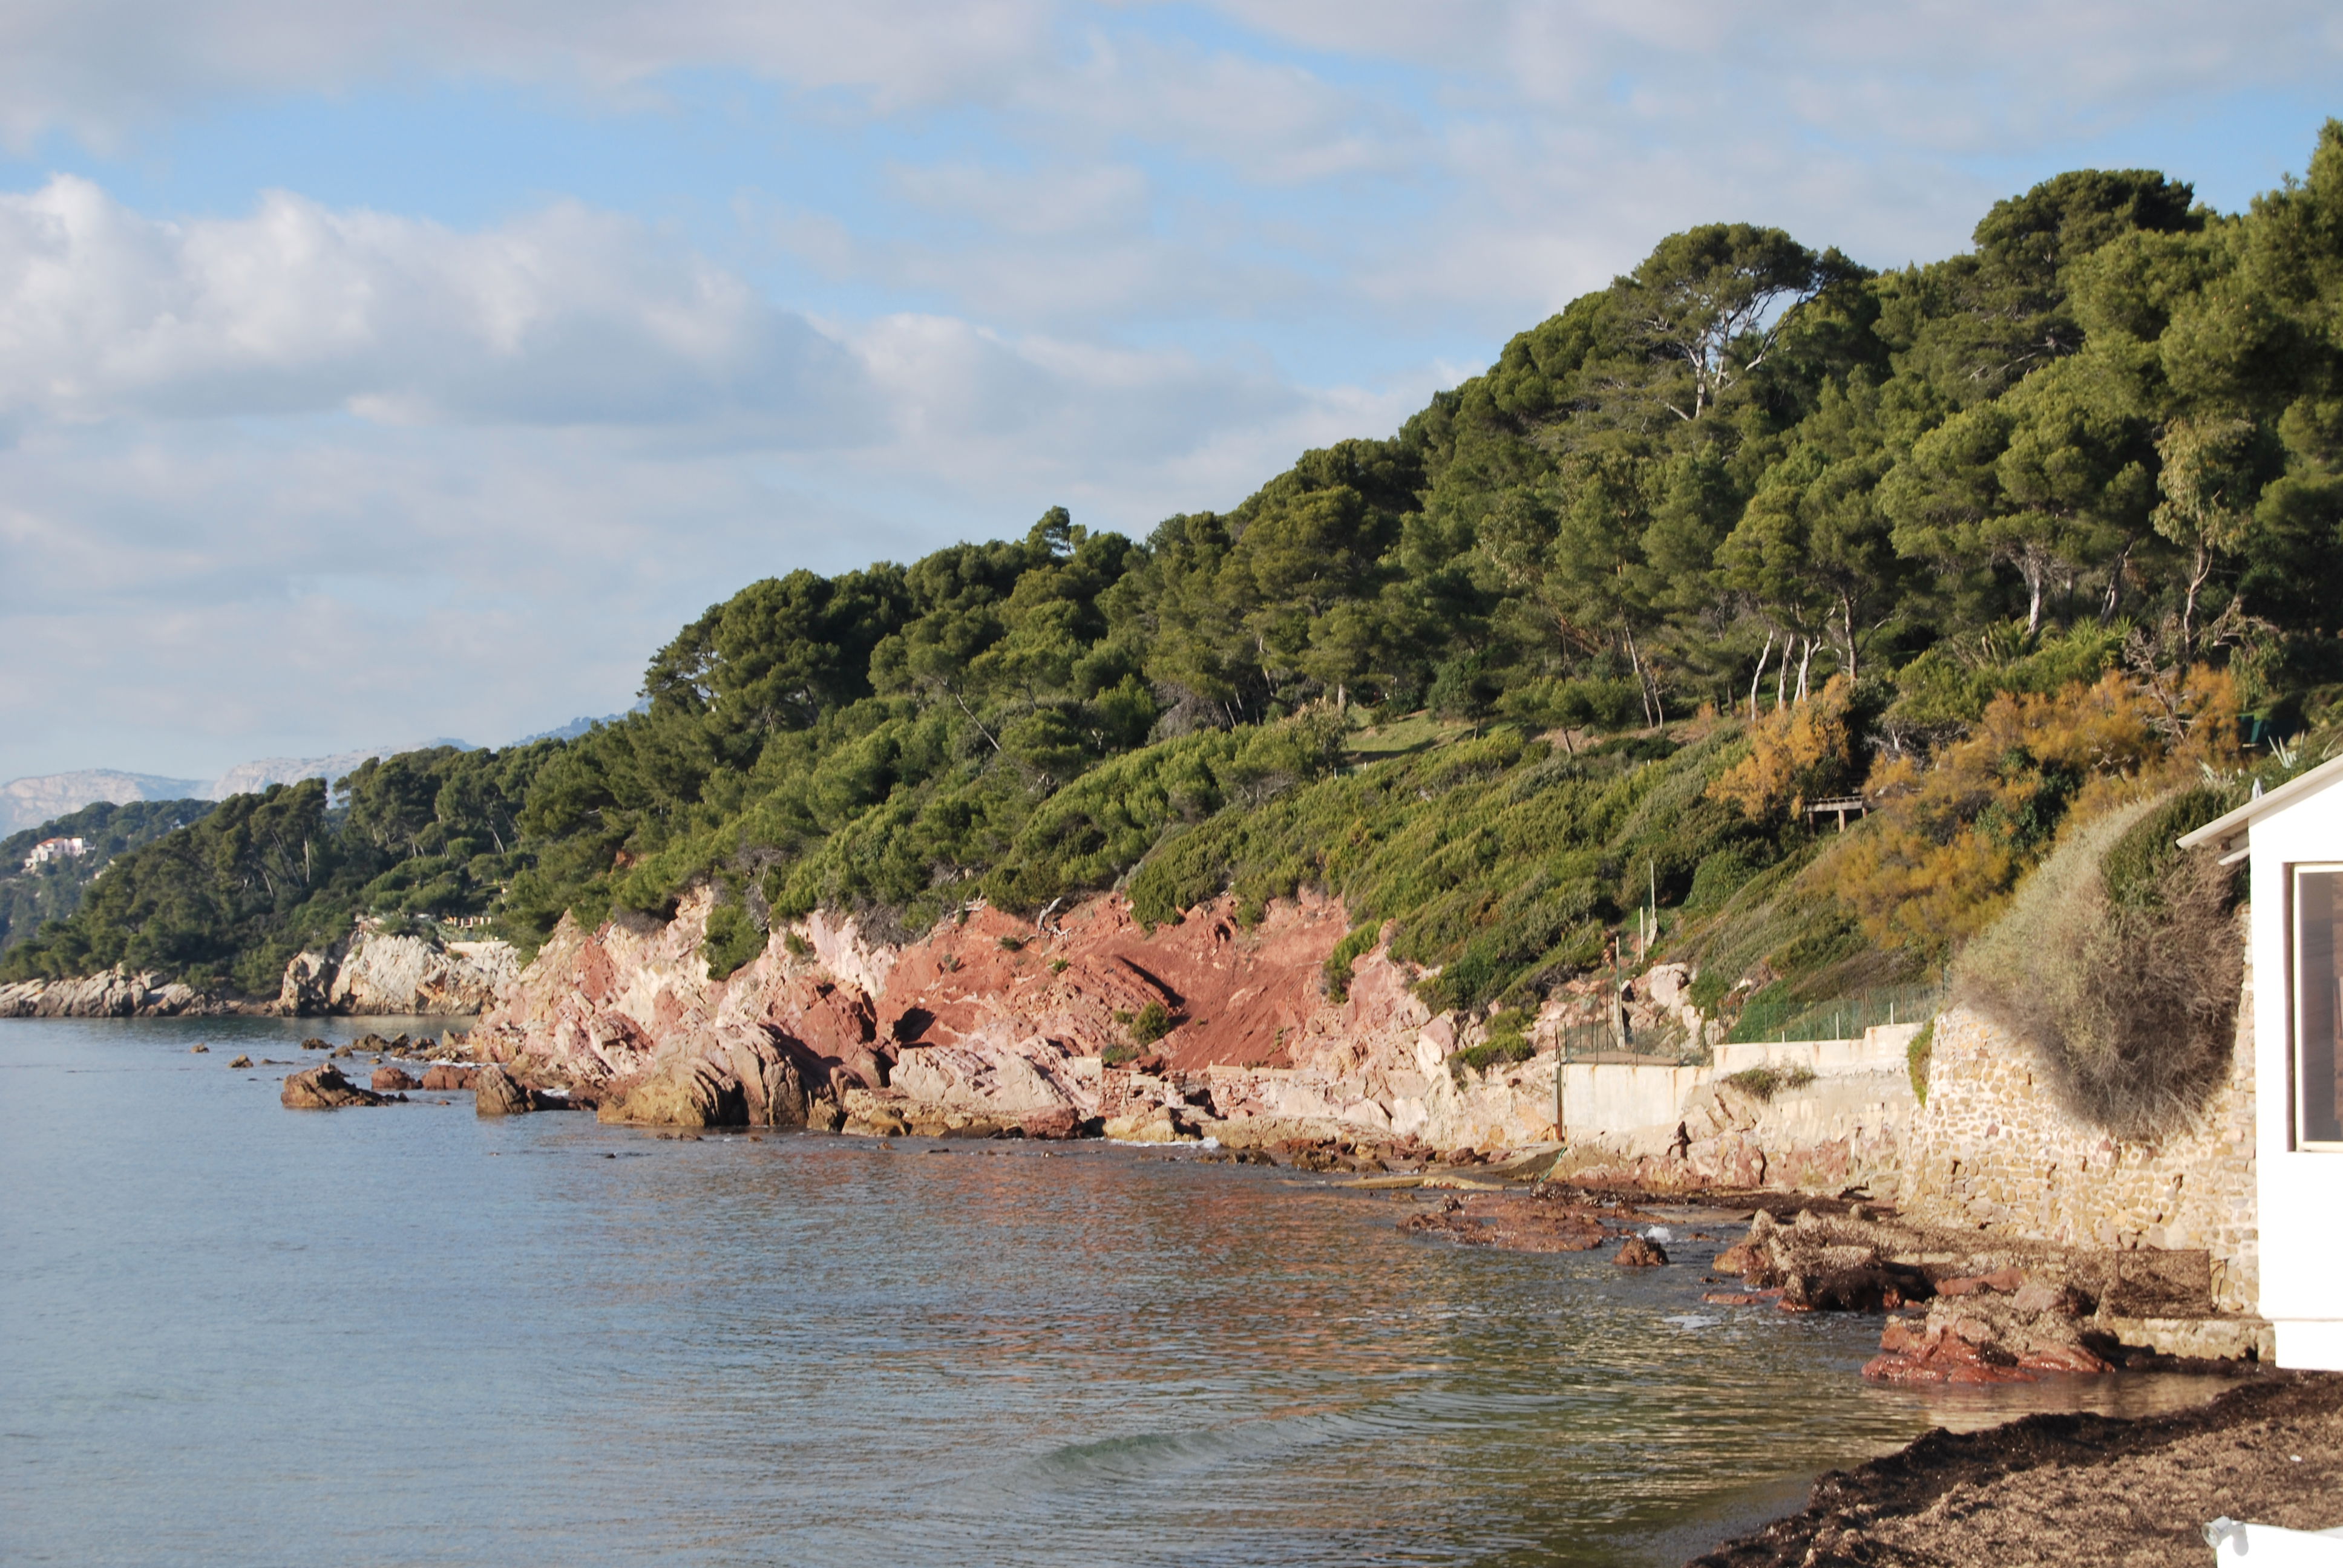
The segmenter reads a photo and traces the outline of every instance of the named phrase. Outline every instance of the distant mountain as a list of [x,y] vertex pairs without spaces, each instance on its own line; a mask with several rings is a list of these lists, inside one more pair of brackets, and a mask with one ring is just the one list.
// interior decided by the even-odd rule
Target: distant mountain
[[399,753],[448,747],[466,751],[475,749],[463,740],[443,737],[399,745],[373,747],[311,759],[272,758],[246,762],[229,769],[209,786],[196,792],[204,798],[217,800],[234,794],[260,792],[272,784],[289,783],[310,778],[338,779],[371,759],[387,758]]
[[54,775],[16,779],[0,787],[0,835],[11,834],[67,815],[101,800],[123,805],[131,802],[212,797],[203,780],[160,777],[107,769],[86,769]]
[[586,734],[596,725],[616,724],[629,714],[648,711],[649,704],[648,698],[639,699],[625,712],[595,717],[579,717],[558,728],[526,736],[512,743],[517,746],[525,746],[544,739],[565,740],[577,739]]
[[595,725],[616,723],[624,715],[608,715],[599,717],[579,717],[558,728],[523,737],[512,744],[523,747],[545,739],[566,740],[576,739],[588,733]]
[[239,764],[212,781],[144,775],[112,769],[89,769],[19,779],[0,786],[0,836],[39,825],[100,801],[115,803],[188,799],[217,800],[233,794],[257,792],[275,783],[287,783],[308,778],[340,779],[369,759],[445,746],[472,750],[468,743],[447,737],[362,749],[319,758],[268,758]]

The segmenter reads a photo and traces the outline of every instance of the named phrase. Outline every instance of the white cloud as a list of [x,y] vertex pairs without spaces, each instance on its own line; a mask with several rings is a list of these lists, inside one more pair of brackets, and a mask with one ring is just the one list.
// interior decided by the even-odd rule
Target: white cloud
[[49,127],[64,126],[94,145],[113,146],[158,119],[222,97],[249,93],[327,92],[416,75],[455,75],[544,84],[637,103],[657,95],[653,77],[679,67],[738,68],[803,87],[857,91],[880,112],[991,95],[1052,51],[1055,0],[869,0],[847,6],[811,0],[410,0],[395,6],[357,0],[16,0],[0,11],[0,135],[21,147]]
[[86,179],[59,176],[28,195],[0,195],[0,417],[91,419],[134,412],[194,417],[299,413],[338,408],[394,423],[467,419],[552,423],[673,421],[751,408],[768,418],[770,438],[831,439],[873,416],[860,401],[850,357],[799,317],[773,308],[740,281],[626,218],[562,203],[492,231],[464,234],[427,222],[359,210],[334,211],[287,192],[267,193],[248,217],[173,224],[134,214]]
[[196,776],[256,754],[314,752],[391,733],[456,733],[491,742],[627,702],[646,656],[697,609],[763,573],[920,554],[947,538],[1017,532],[1061,500],[1090,525],[1143,530],[1172,509],[1232,503],[1305,446],[1394,423],[1430,390],[1427,379],[1380,394],[1301,389],[1266,366],[991,329],[934,313],[818,324],[772,307],[733,274],[631,222],[568,203],[477,232],[269,195],[249,216],[176,226],[134,212],[86,181],[58,177],[30,196],[0,197],[0,413],[16,431],[0,461],[0,646],[35,651],[42,678],[0,683],[0,778],[111,759]]
[[2217,94],[2266,86],[2276,81],[2324,85],[2343,55],[2343,15],[2321,0],[2237,0],[2218,7],[2189,0],[1926,0],[1888,6],[1868,0],[1834,0],[1796,7],[1753,7],[1728,0],[1456,0],[1433,7],[1405,0],[1212,0],[1213,7],[1266,35],[1333,55],[1411,62],[1503,85],[1517,101],[1578,115],[1602,110],[1607,91],[1624,78],[1643,99],[1642,116],[1684,145],[1726,145],[1785,110],[1839,136],[1945,153],[2029,147],[2044,136],[2150,112],[2176,93]]

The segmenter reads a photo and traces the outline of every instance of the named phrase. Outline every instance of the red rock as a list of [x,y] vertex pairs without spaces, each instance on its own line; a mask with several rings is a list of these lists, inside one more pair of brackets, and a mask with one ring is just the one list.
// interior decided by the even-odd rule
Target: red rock
[[2029,1352],[2019,1358],[2018,1367],[2030,1371],[2087,1374],[2105,1373],[2115,1370],[2111,1364],[2085,1347],[2077,1346],[2044,1346]]
[[2084,1346],[2059,1337],[2072,1332],[2059,1318],[2014,1313],[2009,1307],[1996,1306],[1981,1316],[1977,1308],[1934,1309],[1926,1323],[1892,1317],[1882,1332],[1881,1354],[1864,1367],[1865,1377],[1880,1382],[1986,1384],[2033,1381],[2053,1374],[2097,1374],[2112,1370],[2108,1363]]
[[1986,1275],[1942,1280],[1936,1282],[1936,1292],[1940,1295],[1957,1297],[1987,1291],[2005,1294],[2018,1290],[2025,1279],[2021,1271],[2011,1265]]
[[1717,1273],[1746,1275],[1762,1263],[1762,1254],[1754,1243],[1745,1240],[1717,1255],[1714,1266]]
[[1640,1236],[1631,1236],[1611,1261],[1616,1265],[1625,1267],[1648,1267],[1665,1266],[1669,1261],[1664,1250],[1657,1243]]
[[1768,1299],[1768,1292],[1719,1292],[1704,1293],[1702,1299],[1704,1303],[1738,1306],[1756,1305]]
[[1861,1374],[1869,1381],[1900,1383],[1991,1384],[2035,1381],[2035,1375],[2014,1367],[1998,1367],[1977,1362],[1923,1360],[1885,1353],[1865,1363]]
[[418,1086],[425,1091],[458,1091],[473,1089],[475,1083],[477,1070],[471,1067],[439,1064],[427,1068]]
[[375,1070],[371,1076],[370,1082],[372,1090],[387,1092],[418,1089],[423,1085],[396,1065],[387,1065]]
[[1020,1123],[1023,1135],[1030,1139],[1051,1140],[1067,1140],[1081,1136],[1083,1120],[1076,1108],[1069,1106],[1055,1110],[1029,1113]]

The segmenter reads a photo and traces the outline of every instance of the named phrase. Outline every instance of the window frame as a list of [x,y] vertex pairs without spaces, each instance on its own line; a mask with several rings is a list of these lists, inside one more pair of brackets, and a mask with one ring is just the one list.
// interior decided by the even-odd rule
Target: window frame
[[[2308,1131],[2301,1023],[2304,980],[2300,957],[2303,948],[2301,883],[2306,874],[2335,877],[2334,920],[2343,927],[2343,860],[2290,862],[2286,865],[2285,960],[2287,1003],[2286,1052],[2288,1151],[2317,1153],[2343,1153],[2343,1136],[2332,1140],[2310,1138]],[[2328,1069],[2333,1078],[2343,1081],[2343,1040],[2338,1040],[2336,1059]],[[2343,994],[2335,1001],[2337,1034],[2343,1037]],[[2332,979],[2343,991],[2343,963],[2338,963]]]

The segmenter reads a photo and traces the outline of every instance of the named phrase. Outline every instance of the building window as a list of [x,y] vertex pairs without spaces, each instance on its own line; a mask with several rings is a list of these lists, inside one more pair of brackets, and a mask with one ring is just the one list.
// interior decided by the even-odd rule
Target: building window
[[2293,951],[2292,1086],[2298,1149],[2343,1149],[2343,1076],[2338,1076],[2338,1042],[2343,1040],[2343,865],[2318,865],[2295,868]]

